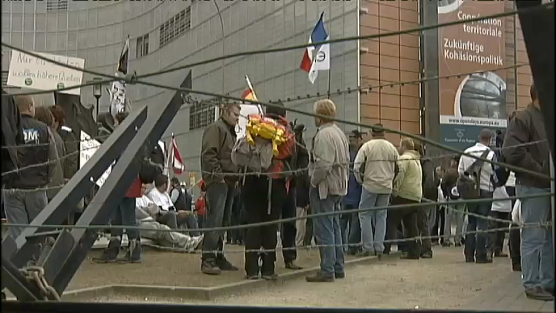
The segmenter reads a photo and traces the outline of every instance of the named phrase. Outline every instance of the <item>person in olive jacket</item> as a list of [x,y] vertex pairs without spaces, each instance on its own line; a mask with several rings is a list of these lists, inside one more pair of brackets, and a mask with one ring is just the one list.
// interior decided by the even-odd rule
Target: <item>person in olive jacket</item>
[[[234,103],[222,106],[222,113],[220,118],[205,129],[202,137],[201,160],[202,177],[207,188],[206,196],[209,207],[204,225],[205,228],[220,227],[228,225],[235,192],[235,183],[238,177],[225,174],[238,174],[238,169],[231,159],[231,153],[237,138],[235,128],[239,121],[240,111],[240,104]],[[219,275],[223,271],[236,271],[239,269],[232,264],[223,256],[223,240],[224,232],[206,232],[203,240],[201,270],[204,274]]]

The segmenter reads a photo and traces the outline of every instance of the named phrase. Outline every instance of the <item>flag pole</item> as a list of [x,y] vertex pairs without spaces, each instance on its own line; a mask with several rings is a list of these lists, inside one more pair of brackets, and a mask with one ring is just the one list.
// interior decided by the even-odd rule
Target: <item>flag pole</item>
[[[329,46],[329,62],[328,79],[327,97],[330,101],[331,93],[330,95],[331,89],[331,78],[332,68],[331,64],[332,58],[331,60],[332,52],[332,48],[330,44]],[[329,16],[332,16],[331,1],[329,1]],[[329,34],[327,40],[330,40],[330,36]],[[329,30],[330,32],[330,27]]]

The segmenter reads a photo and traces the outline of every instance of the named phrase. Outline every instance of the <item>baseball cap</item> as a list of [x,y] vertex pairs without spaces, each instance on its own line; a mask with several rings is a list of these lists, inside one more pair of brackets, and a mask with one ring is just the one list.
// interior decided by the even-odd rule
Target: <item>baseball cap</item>
[[362,139],[363,135],[363,133],[358,130],[353,130],[349,133],[349,137],[351,138],[358,139]]

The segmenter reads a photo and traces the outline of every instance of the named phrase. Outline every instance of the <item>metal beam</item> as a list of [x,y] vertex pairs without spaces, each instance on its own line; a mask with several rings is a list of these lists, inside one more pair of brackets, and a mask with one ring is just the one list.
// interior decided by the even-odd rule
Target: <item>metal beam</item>
[[[104,225],[108,223],[113,209],[123,198],[125,192],[137,176],[142,159],[152,152],[152,148],[156,145],[178,112],[182,104],[181,97],[181,92],[175,92],[169,101],[161,102],[166,103],[150,110],[148,119],[128,145],[112,170],[111,174],[77,222],[77,226]],[[51,284],[58,293],[62,294],[92,247],[97,237],[96,231],[76,228],[71,232],[77,243],[73,247],[57,276]]]
[[17,298],[20,301],[33,301],[42,300],[40,296],[40,291],[37,286],[35,286],[28,282],[15,265],[3,256],[2,257],[1,262],[2,276],[1,274],[2,287],[4,287],[11,291]]
[[30,259],[32,252],[36,253],[37,248],[24,247],[27,245],[27,236],[31,236],[38,232],[50,231],[51,229],[40,228],[41,225],[56,224],[60,224],[72,212],[79,202],[91,189],[91,185],[95,183],[112,163],[118,158],[124,149],[135,135],[138,129],[147,118],[147,114],[146,110],[139,110],[130,115],[99,148],[97,152],[90,159],[72,178],[29,225],[40,227],[32,227],[26,228],[16,240],[17,249],[19,250],[12,259],[16,266],[21,267]]

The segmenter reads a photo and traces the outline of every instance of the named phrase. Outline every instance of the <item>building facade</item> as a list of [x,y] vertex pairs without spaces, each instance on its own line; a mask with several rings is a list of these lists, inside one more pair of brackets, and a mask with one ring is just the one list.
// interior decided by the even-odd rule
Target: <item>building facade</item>
[[[384,1],[376,0],[310,1],[283,0],[278,1],[92,1],[45,0],[41,1],[2,1],[2,41],[27,50],[83,58],[87,69],[112,75],[125,40],[130,37],[130,57],[129,70],[141,75],[233,53],[306,44],[321,12],[325,13],[324,22],[331,39],[414,29],[424,24],[422,1]],[[154,82],[175,86],[192,70],[193,89],[240,96],[246,88],[245,75],[249,76],[259,99],[266,101],[283,101],[287,106],[310,112],[317,97],[306,98],[318,94],[322,97],[332,90],[331,99],[338,105],[338,118],[369,124],[380,123],[389,128],[417,134],[426,134],[425,118],[440,101],[425,101],[424,84],[418,82],[427,72],[423,59],[423,33],[406,33],[374,39],[336,43],[331,46],[331,69],[329,73],[321,72],[314,85],[310,83],[306,73],[299,69],[304,49],[236,57],[150,78]],[[165,138],[174,133],[189,170],[199,169],[200,140],[203,128],[215,118],[210,107],[188,107],[184,105],[166,132]],[[505,70],[507,111],[511,111],[527,104],[528,90],[531,80],[529,67]],[[505,64],[527,62],[527,56],[516,16],[504,18]],[[128,87],[127,95],[133,109],[149,104],[155,107],[166,91],[147,86],[133,85]],[[312,118],[292,113],[291,117],[308,126],[307,137],[312,137],[315,132]],[[91,87],[81,89],[82,103],[86,106],[94,105]],[[4,85],[9,63],[9,50],[2,48],[6,53],[2,61],[2,81]],[[105,90],[99,110],[107,111],[109,102]],[[397,144],[400,135],[389,134],[388,138]],[[506,10],[512,10],[513,2],[504,2]],[[93,80],[92,75],[84,74],[83,81]],[[374,87],[360,93],[358,87]],[[354,127],[341,125],[347,132]],[[349,89],[354,92],[339,92]]]

